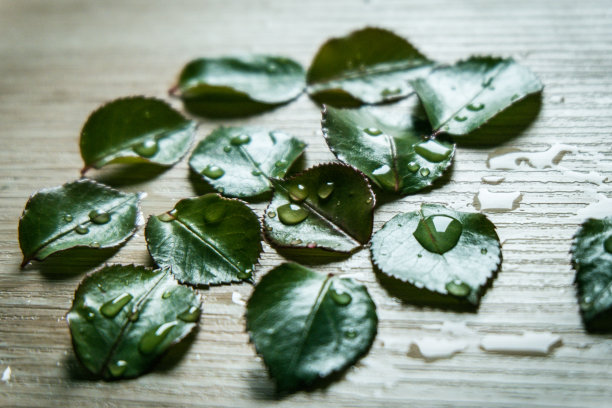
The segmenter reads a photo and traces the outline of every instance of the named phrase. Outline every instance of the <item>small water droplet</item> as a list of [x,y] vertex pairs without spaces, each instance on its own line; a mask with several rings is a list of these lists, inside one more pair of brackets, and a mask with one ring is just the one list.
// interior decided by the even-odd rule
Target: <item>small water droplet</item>
[[243,280],[246,279],[251,278],[252,272],[252,270],[251,269],[247,269],[247,270],[239,272],[237,275],[238,278]]
[[251,141],[251,137],[249,135],[245,134],[240,134],[240,135],[233,137],[230,141],[231,145],[238,146],[249,143]]
[[392,190],[396,190],[396,181],[394,173],[391,168],[387,165],[383,165],[372,172],[376,179],[384,188]]
[[75,232],[81,235],[84,235],[88,233],[89,231],[88,227],[78,224],[75,228]]
[[284,167],[288,165],[288,162],[285,160],[280,160],[275,162],[275,167],[279,168]]
[[486,79],[482,82],[482,86],[485,87],[489,87],[491,84],[493,80],[493,77],[490,77]]
[[128,366],[127,362],[124,360],[117,360],[109,365],[108,368],[110,373],[114,378],[119,377],[124,374]]
[[307,245],[307,247],[313,249],[311,248],[315,248],[317,247],[317,243],[315,242],[309,242]]
[[139,310],[137,309],[132,309],[128,317],[128,319],[132,322],[134,322],[138,320],[139,316]]
[[275,218],[276,216],[276,212],[272,211],[268,211],[267,214],[268,217],[271,218]]
[[205,176],[206,176],[212,179],[217,179],[221,177],[225,174],[225,171],[221,168],[215,165],[207,165],[202,171],[201,173]]
[[167,336],[174,327],[178,325],[178,321],[171,321],[173,322],[168,322],[161,325],[155,329],[151,330],[144,334],[139,343],[139,350],[144,354],[149,354],[153,352]]
[[366,204],[371,204],[373,202],[373,198],[371,196],[366,199]]
[[463,226],[461,222],[452,217],[445,215],[433,215],[419,221],[416,229],[413,234],[419,243],[427,250],[434,253],[442,254],[455,247],[461,235]]
[[608,253],[612,253],[612,235],[608,237],[607,237],[605,241],[604,242],[604,248]]
[[401,89],[399,88],[384,88],[381,92],[381,96],[386,97],[388,97],[400,94],[401,93]]
[[79,314],[85,318],[86,320],[91,321],[95,318],[95,312],[93,308],[86,306],[81,307],[83,308],[79,308]]
[[186,322],[196,322],[200,315],[200,308],[195,306],[191,306],[177,316],[180,320],[182,320]]
[[519,95],[518,94],[514,94],[511,96],[511,100],[513,101],[519,98]]
[[472,103],[468,105],[467,106],[466,108],[471,111],[479,111],[483,109],[484,109],[485,105],[481,103]]
[[419,258],[421,258],[423,256],[420,252],[417,256]]
[[350,329],[346,331],[344,335],[345,335],[346,338],[352,339],[357,337],[357,331],[353,329]]
[[73,220],[73,216],[70,214],[65,214],[63,218],[64,218],[64,221],[69,222],[71,222]]
[[157,141],[154,139],[149,139],[137,144],[133,147],[133,151],[140,156],[148,158],[154,156],[158,152],[159,148]]
[[330,293],[330,296],[335,303],[339,305],[344,306],[348,305],[352,300],[352,298],[350,294],[346,292],[342,291],[339,291],[334,288],[332,288],[329,293]]
[[467,116],[460,116],[458,115],[454,117],[454,120],[459,122],[463,122],[467,120]]
[[372,127],[367,127],[369,128],[364,128],[363,131],[367,134],[371,136],[378,136],[384,133],[380,130],[380,129]]
[[290,245],[296,246],[301,244],[304,242],[300,239],[295,239],[290,242]]
[[223,147],[223,151],[227,153],[231,151],[231,146],[227,145]]
[[415,152],[427,160],[431,162],[440,162],[448,158],[452,151],[452,149],[434,140],[429,140],[418,144],[414,146]]
[[292,225],[297,224],[305,220],[308,216],[309,212],[298,205],[294,204],[285,204],[277,208],[277,209],[281,222],[287,225]]
[[93,241],[90,245],[90,247],[95,248],[100,248],[101,244],[99,242],[95,241]]
[[421,176],[426,177],[430,174],[430,170],[427,168],[421,168],[419,172]]
[[101,306],[100,311],[105,317],[112,318],[116,316],[122,309],[126,305],[132,300],[133,296],[128,293],[124,293],[105,303]]
[[262,174],[262,172],[258,170],[254,170],[250,173],[254,176],[261,176]]
[[99,283],[96,284],[99,290],[104,293],[106,292],[106,289]]
[[273,231],[273,227],[268,225],[265,227],[266,231]]
[[458,297],[464,297],[468,295],[471,291],[470,286],[463,282],[459,280],[453,280],[455,281],[449,282],[445,285],[446,290],[451,294]]
[[415,173],[420,169],[420,165],[418,163],[414,162],[410,162],[407,167],[409,168],[407,169],[413,173]]
[[307,187],[302,184],[297,183],[299,184],[292,184],[288,189],[289,195],[291,199],[292,200],[296,202],[300,202],[307,198],[308,194],[308,190]]
[[163,298],[161,299],[166,299],[170,297],[172,293],[172,290],[167,290],[163,292],[161,297]]
[[163,222],[170,222],[176,219],[174,216],[167,212],[165,213],[163,213],[157,216],[158,219]]
[[107,212],[100,210],[93,210],[89,213],[89,217],[92,222],[96,224],[104,224],[109,222],[111,218],[110,214]]
[[328,198],[332,193],[335,187],[333,182],[329,181],[324,183],[319,186],[317,193],[320,199],[324,200]]
[[482,253],[480,254],[486,255],[488,252],[487,248],[482,248],[480,252]]

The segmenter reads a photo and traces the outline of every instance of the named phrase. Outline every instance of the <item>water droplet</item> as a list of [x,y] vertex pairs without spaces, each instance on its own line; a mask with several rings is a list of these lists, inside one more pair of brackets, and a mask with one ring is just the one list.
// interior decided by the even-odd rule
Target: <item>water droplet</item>
[[258,176],[262,175],[262,172],[258,170],[254,170],[250,173],[254,176]]
[[124,293],[105,303],[101,306],[100,311],[105,317],[112,318],[116,316],[120,312],[122,308],[130,302],[133,298],[131,294],[127,293]]
[[328,198],[332,193],[335,187],[333,182],[329,181],[324,183],[319,186],[317,193],[320,199],[324,200]]
[[231,146],[227,145],[223,147],[223,151],[227,153],[231,151]]
[[174,216],[167,212],[168,213],[163,213],[156,217],[161,221],[164,222],[168,222],[172,221],[176,219]]
[[308,190],[307,187],[302,184],[294,184],[290,186],[289,186],[288,190],[290,198],[294,201],[296,202],[300,202],[307,198],[308,194]]
[[195,306],[191,306],[177,316],[180,320],[182,320],[186,322],[196,322],[200,315],[200,308]]
[[430,174],[430,170],[427,168],[421,168],[419,174],[420,172],[421,176],[426,177]]
[[407,169],[413,173],[415,173],[419,170],[420,166],[418,163],[414,162],[410,162],[407,167],[409,168]]
[[137,309],[132,309],[128,318],[131,322],[134,322],[138,320],[139,316],[139,310]]
[[372,127],[367,128],[363,129],[364,132],[371,136],[378,136],[384,133],[380,130],[380,129]]
[[459,280],[455,280],[447,283],[445,287],[448,292],[454,296],[463,297],[468,296],[471,291],[470,286],[463,282]]
[[238,146],[249,143],[251,141],[251,137],[249,135],[245,134],[240,134],[240,135],[233,137],[230,141],[231,145]]
[[479,111],[483,109],[484,109],[485,105],[481,103],[472,103],[468,105],[467,106],[466,108],[471,111]]
[[99,242],[95,241],[93,241],[90,245],[90,247],[95,248],[100,248],[101,244]]
[[485,87],[489,87],[491,84],[493,80],[493,77],[490,77],[486,79],[482,82],[482,86]]
[[401,93],[401,89],[399,88],[384,88],[381,92],[381,96],[386,97],[397,95]]
[[371,196],[366,199],[366,204],[371,204],[373,202],[373,198]]
[[154,156],[158,152],[159,148],[157,141],[154,139],[148,139],[138,144],[133,147],[133,151],[140,156],[148,158]]
[[383,165],[372,172],[378,182],[384,187],[391,190],[396,190],[396,181],[394,173],[391,168],[387,165]]
[[420,252],[417,256],[419,258],[421,258],[423,256]]
[[86,320],[91,321],[95,318],[95,312],[91,307],[83,306],[83,307],[79,309],[79,314],[85,318]]
[[75,232],[81,235],[84,235],[88,233],[89,231],[88,227],[87,227],[83,225],[77,225],[75,228]]
[[317,247],[317,243],[315,242],[309,242],[307,245],[307,247],[312,249]]
[[604,248],[608,253],[612,253],[612,235],[608,237],[607,237],[605,241],[604,242]]
[[481,252],[481,254],[485,255],[489,252],[488,251],[486,248],[482,248],[480,252]]
[[301,244],[304,242],[300,239],[295,239],[290,242],[290,245],[296,246]]
[[206,176],[212,179],[217,179],[221,177],[225,174],[225,171],[221,168],[215,165],[207,165],[202,171],[201,173],[205,176]]
[[279,218],[284,224],[288,225],[292,225],[300,223],[308,217],[309,212],[298,205],[294,204],[285,204],[277,208]]
[[163,298],[161,299],[166,299],[170,297],[172,293],[172,290],[167,290],[163,292],[161,297]]
[[285,160],[280,160],[275,162],[275,167],[279,168],[284,167],[288,165],[288,162]]
[[332,288],[329,293],[330,293],[330,296],[335,303],[339,305],[344,306],[348,305],[352,300],[352,298],[350,294],[346,292],[342,291],[339,291],[334,288]]
[[454,120],[459,122],[463,122],[467,120],[467,116],[460,116],[458,115],[454,117]]
[[418,144],[414,146],[415,152],[427,160],[431,162],[440,162],[448,158],[452,151],[452,149],[434,140],[429,140]]
[[357,331],[353,329],[350,329],[346,331],[344,335],[345,335],[346,338],[352,339],[357,337]]
[[270,218],[275,218],[276,216],[276,212],[272,211],[268,211],[267,216]]
[[513,101],[517,99],[518,99],[519,95],[518,94],[514,94],[511,96],[511,100]]
[[273,231],[273,227],[268,225],[264,228],[266,228],[266,231]]
[[168,322],[161,325],[155,329],[151,330],[144,334],[139,343],[139,350],[144,354],[149,354],[153,352],[167,336],[169,333],[178,323],[177,321],[171,321],[173,322]]
[[100,210],[93,210],[89,213],[89,217],[92,222],[96,224],[104,224],[109,222],[111,218],[110,214],[104,211]]
[[252,270],[251,269],[247,269],[247,270],[239,272],[237,275],[238,278],[241,279],[246,279],[250,278],[252,274]]
[[63,218],[64,218],[64,221],[69,222],[71,222],[73,220],[73,216],[70,214],[65,214]]
[[419,243],[427,250],[434,253],[442,254],[455,247],[462,233],[462,224],[454,218],[446,215],[434,215],[420,220],[416,229],[413,234]]
[[110,364],[108,368],[110,373],[113,377],[120,377],[126,370],[128,365],[126,361],[124,360],[118,360]]

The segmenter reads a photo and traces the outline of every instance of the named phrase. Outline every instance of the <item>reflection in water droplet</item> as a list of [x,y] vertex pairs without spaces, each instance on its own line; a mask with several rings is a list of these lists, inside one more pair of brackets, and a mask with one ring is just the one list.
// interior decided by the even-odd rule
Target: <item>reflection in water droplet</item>
[[149,354],[153,352],[167,336],[174,327],[178,325],[178,321],[171,321],[173,322],[168,322],[161,325],[155,329],[151,330],[144,334],[139,343],[139,350],[144,354]]
[[380,129],[372,127],[368,127],[370,128],[364,128],[363,131],[367,134],[371,136],[378,136],[384,133],[380,130]]
[[251,140],[250,136],[246,134],[240,134],[240,135],[233,137],[230,141],[231,145],[237,146],[249,143]]
[[168,222],[172,221],[176,219],[174,216],[169,213],[163,213],[157,216],[157,217],[160,221],[164,222]]
[[126,305],[133,299],[132,295],[128,293],[124,293],[105,303],[101,306],[100,311],[105,317],[111,318],[116,316],[122,309]]
[[111,217],[110,214],[104,211],[100,210],[93,210],[89,213],[89,217],[92,222],[96,224],[104,224],[110,221]]
[[288,162],[285,160],[280,160],[275,162],[275,167],[279,168],[284,167],[288,165]]
[[64,221],[69,222],[71,222],[73,220],[73,216],[71,214],[68,214],[64,215]]
[[467,106],[466,108],[471,111],[479,111],[483,109],[484,109],[485,105],[481,103],[472,103],[468,105]]
[[409,171],[413,172],[411,173],[415,173],[419,170],[420,166],[418,163],[414,162],[410,162],[407,167]]
[[332,193],[335,187],[333,182],[329,181],[320,185],[317,194],[319,198],[324,200],[328,198]]
[[418,144],[414,146],[415,152],[427,160],[431,162],[440,162],[448,158],[452,151],[452,149],[434,140],[429,140]]
[[461,222],[452,217],[445,215],[433,215],[420,220],[416,229],[413,234],[419,243],[427,250],[434,253],[442,254],[455,247],[461,235],[463,226]]
[[223,147],[223,151],[227,153],[231,151],[231,146],[227,145]]
[[467,120],[467,116],[460,116],[458,115],[454,117],[454,120],[459,122],[463,122]]
[[116,377],[120,377],[126,370],[128,365],[126,361],[124,360],[117,360],[109,365],[108,368],[111,375],[111,376]]
[[387,165],[383,165],[372,172],[375,178],[384,188],[392,190],[396,190],[396,181],[394,173],[391,168]]
[[339,291],[334,288],[333,288],[329,291],[331,299],[337,304],[343,306],[345,306],[351,303],[352,299],[351,295],[348,293],[343,291]]
[[344,335],[345,335],[346,338],[352,339],[356,337],[357,337],[357,331],[353,329],[350,329],[346,331]]
[[138,144],[133,147],[133,151],[140,156],[148,158],[154,156],[158,152],[159,148],[157,141],[154,139],[148,139]]
[[430,170],[427,168],[421,168],[419,173],[420,173],[421,176],[426,177],[430,174]]
[[482,248],[481,250],[481,254],[486,255],[488,252],[487,248]]
[[297,183],[299,184],[292,184],[288,189],[289,195],[292,200],[296,202],[300,202],[304,200],[308,195],[308,191],[307,187],[302,184]]
[[87,227],[83,225],[77,225],[75,228],[75,232],[81,235],[84,235],[88,233],[89,231],[88,227]]
[[205,176],[206,176],[212,179],[217,179],[221,177],[225,174],[225,171],[221,168],[215,165],[211,165],[209,164],[203,169],[201,173]]
[[608,253],[612,253],[612,235],[608,237],[607,237],[605,241],[604,242],[604,248]]
[[193,322],[197,321],[197,320],[200,315],[200,308],[195,306],[190,306],[190,307],[177,316],[179,317],[178,318],[186,322]]
[[288,225],[292,225],[300,223],[308,217],[309,212],[298,205],[294,204],[285,204],[277,208],[279,218],[284,224]]
[[471,290],[470,286],[463,282],[459,280],[455,280],[447,283],[445,287],[448,292],[453,295],[459,297],[463,297],[468,296]]

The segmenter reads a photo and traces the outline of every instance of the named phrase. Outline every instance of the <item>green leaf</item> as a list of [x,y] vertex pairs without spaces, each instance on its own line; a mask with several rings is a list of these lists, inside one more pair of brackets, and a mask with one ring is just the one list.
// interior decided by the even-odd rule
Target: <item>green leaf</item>
[[268,110],[295,99],[303,92],[305,85],[305,75],[303,67],[295,61],[284,57],[259,55],[236,57],[204,58],[191,61],[185,66],[180,74],[178,83],[171,92],[180,97],[189,111],[202,116],[227,117],[245,116]]
[[354,32],[345,37],[330,39],[319,49],[307,73],[308,92],[315,101],[336,106],[353,107],[363,104],[373,104],[395,100],[405,97],[413,91],[408,81],[428,74],[434,63],[429,60],[406,40],[387,30],[369,27]]
[[188,287],[179,285],[172,277],[168,270],[152,270],[133,265],[127,266],[115,265],[106,267],[88,276],[81,282],[75,294],[72,306],[67,315],[67,321],[70,328],[74,350],[78,358],[87,369],[97,376],[110,379],[135,377],[145,372],[167,348],[180,341],[189,334],[196,325],[200,314],[200,300],[194,291]]
[[150,216],[145,231],[145,235],[149,251],[158,266],[171,268],[173,273],[180,282],[197,285],[206,285],[235,282],[251,278],[251,272],[262,250],[261,241],[261,228],[258,218],[248,206],[237,200],[226,199],[216,194],[211,193],[197,198],[185,199],[178,202],[173,210],[158,216]]
[[328,145],[337,158],[355,167],[363,172],[377,185],[385,190],[407,194],[413,193],[430,185],[450,166],[454,154],[455,146],[447,141],[426,138],[432,132],[426,119],[411,115],[407,115],[405,110],[392,105],[383,107],[365,107],[358,109],[336,109],[331,107],[323,108],[322,131]]
[[368,242],[372,231],[373,211],[375,204],[374,195],[364,175],[353,168],[339,163],[328,163],[311,168],[300,174],[285,180],[275,180],[275,193],[264,218],[266,236],[274,245],[282,247],[318,249],[336,252],[352,252]]
[[476,129],[500,112],[528,95],[540,92],[543,86],[537,77],[528,69],[509,59],[486,57],[472,57],[465,61],[461,61],[452,66],[437,68],[424,78],[415,79],[411,84],[421,100],[434,130],[457,136],[464,136]]
[[584,222],[576,234],[571,248],[572,260],[576,273],[576,279],[580,309],[586,328],[590,331],[612,331],[612,216],[601,219],[589,219]]
[[33,194],[27,202],[19,223],[19,241],[24,258],[22,266],[34,259],[41,261],[53,253],[76,247],[103,248],[115,247],[123,243],[135,232],[141,214],[138,208],[139,195],[135,193],[124,193],[88,179],[82,179],[53,188],[43,189]]
[[196,127],[195,122],[188,120],[161,100],[139,96],[118,99],[104,105],[92,113],[86,122],[81,132],[80,145],[81,155],[85,164],[82,174],[91,168],[99,168],[112,163],[128,163],[147,162],[165,166],[173,165],[188,152]]
[[264,276],[255,289],[247,304],[246,318],[252,341],[277,382],[278,388],[282,390],[293,390],[302,385],[311,385],[316,379],[324,378],[349,366],[368,350],[376,334],[377,320],[375,306],[365,287],[352,279],[320,274],[294,263],[286,263],[277,267]]
[[210,134],[196,146],[189,160],[190,167],[217,190],[227,196],[240,197],[253,197],[272,191],[272,185],[271,178],[283,178],[292,165],[303,152],[306,144],[284,133],[277,131],[270,131],[254,127],[219,127]]
[[499,239],[495,231],[495,227],[484,215],[477,213],[458,212],[439,205],[423,204],[421,210],[397,215],[385,224],[372,238],[371,251],[373,262],[383,273],[418,287],[469,302],[478,305],[481,289],[501,264],[501,252]]

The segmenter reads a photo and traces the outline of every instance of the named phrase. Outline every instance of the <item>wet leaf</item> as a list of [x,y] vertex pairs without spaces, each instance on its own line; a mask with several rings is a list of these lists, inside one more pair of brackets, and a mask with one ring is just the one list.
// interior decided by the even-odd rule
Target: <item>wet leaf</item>
[[292,165],[303,152],[306,144],[282,132],[276,131],[270,131],[254,127],[219,127],[210,134],[196,146],[189,160],[191,169],[224,195],[236,197],[253,197],[272,191],[272,184],[269,178],[283,178]]
[[330,107],[323,109],[322,130],[328,145],[337,158],[355,167],[365,173],[373,183],[385,190],[407,194],[413,193],[430,185],[450,166],[454,153],[454,145],[443,140],[428,139],[431,129],[426,119],[407,114],[405,109],[393,105],[382,107],[365,107],[358,109],[337,109]]
[[395,100],[405,97],[413,91],[408,81],[427,75],[433,66],[433,62],[423,55],[406,40],[387,30],[369,27],[354,32],[345,37],[330,39],[319,49],[307,73],[308,92],[315,101],[339,107],[354,107],[365,103],[372,104]]
[[171,268],[174,275],[180,282],[198,285],[206,285],[235,282],[252,278],[251,273],[262,249],[261,242],[261,228],[258,218],[248,206],[238,200],[226,199],[216,194],[208,194],[197,198],[185,199],[178,202],[173,210],[163,214],[149,218],[145,231],[145,235],[149,251],[158,266]]
[[443,132],[456,136],[464,136],[481,126],[500,112],[528,95],[540,92],[543,86],[537,77],[528,69],[520,65],[513,60],[489,57],[473,57],[454,65],[437,68],[426,77],[413,80],[411,84],[421,100],[434,130]]
[[305,85],[305,75],[303,67],[295,61],[284,57],[257,55],[237,57],[203,58],[191,61],[183,68],[173,92],[182,99],[187,110],[198,115],[213,117],[230,117],[251,115],[271,109],[295,99],[303,92]]
[[375,204],[374,195],[364,175],[353,168],[339,163],[328,163],[311,168],[300,174],[285,180],[275,180],[275,193],[264,217],[265,233],[270,242],[281,247],[319,249],[337,252],[352,252],[368,242],[372,231],[373,211]]
[[94,111],[87,120],[81,132],[80,145],[81,155],[85,164],[83,173],[91,168],[99,168],[112,163],[127,163],[148,162],[168,166],[175,164],[187,153],[191,145],[196,127],[195,122],[188,120],[161,100],[139,96],[114,100]]
[[43,260],[53,253],[76,247],[103,248],[115,247],[123,243],[135,232],[140,214],[138,207],[139,195],[135,193],[124,193],[89,179],[81,179],[61,186],[41,190],[32,195],[27,202],[19,223],[19,241],[24,257],[22,267],[32,260]]
[[180,341],[191,332],[198,322],[200,311],[200,300],[193,290],[188,287],[179,285],[172,277],[168,270],[152,270],[132,265],[127,266],[115,265],[106,267],[86,277],[79,286],[75,294],[72,306],[66,318],[70,328],[74,350],[81,363],[94,375],[108,379],[126,378],[135,377],[147,371],[161,354],[172,345]]
[[458,212],[439,205],[423,204],[421,210],[397,215],[385,224],[372,238],[371,251],[373,262],[383,273],[418,287],[469,302],[474,305],[478,304],[481,290],[501,264],[501,252],[499,240],[494,226],[484,215],[477,213]]
[[376,334],[377,320],[375,306],[365,287],[352,279],[320,274],[294,263],[286,263],[277,267],[264,276],[255,289],[247,305],[246,319],[251,338],[281,390],[294,390],[298,387],[310,385],[317,380],[347,368],[368,350]]
[[571,250],[573,264],[576,271],[576,282],[578,289],[579,305],[586,328],[590,331],[612,331],[612,271],[612,216],[601,219],[589,219],[585,221],[575,235]]

